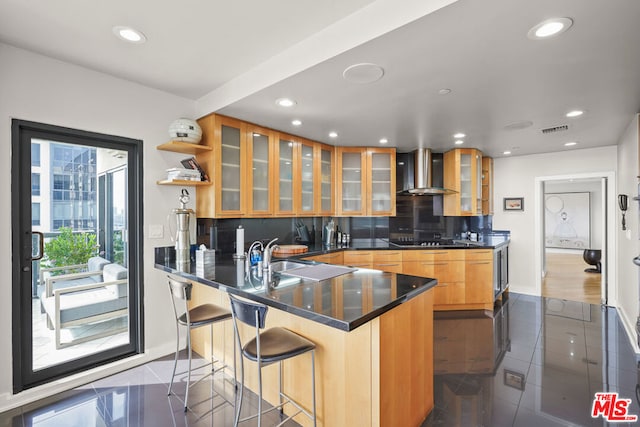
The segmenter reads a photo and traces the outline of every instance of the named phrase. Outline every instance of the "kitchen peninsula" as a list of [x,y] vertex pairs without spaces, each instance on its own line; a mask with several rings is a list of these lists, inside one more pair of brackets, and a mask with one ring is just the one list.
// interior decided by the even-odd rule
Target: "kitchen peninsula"
[[[194,263],[188,271],[177,271],[175,263],[175,254],[173,248],[156,248],[155,267],[194,282],[192,305],[207,302],[228,306],[228,292],[266,304],[271,308],[267,317],[267,327],[284,326],[316,342],[316,382],[318,425],[325,426],[351,425],[368,426],[419,425],[433,409],[433,290],[436,280],[368,269],[361,269],[326,280],[313,281],[275,273],[260,278],[255,271],[247,275],[242,264],[235,264],[230,256],[219,256],[214,266],[197,276]],[[302,357],[286,362],[284,389],[307,408],[311,406],[309,362]],[[229,322],[218,327],[214,341],[214,352],[230,365],[233,359],[233,328]],[[277,368],[266,368],[264,372],[264,397],[272,403],[277,402]],[[194,349],[203,356],[208,356],[209,332],[194,330],[193,335]],[[255,366],[248,364],[245,370],[245,381],[250,389],[256,390]],[[249,338],[254,332],[249,328],[242,328],[241,335]],[[307,419],[295,419],[305,425]]]

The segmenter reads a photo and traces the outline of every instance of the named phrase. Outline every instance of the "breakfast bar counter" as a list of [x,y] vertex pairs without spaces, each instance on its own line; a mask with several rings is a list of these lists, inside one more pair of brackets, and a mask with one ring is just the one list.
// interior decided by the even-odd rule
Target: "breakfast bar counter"
[[[230,255],[217,257],[215,265],[196,272],[194,263],[181,271],[176,267],[174,248],[156,248],[154,267],[194,283],[191,303],[196,305],[208,302],[229,307],[227,292],[270,306],[266,327],[283,326],[316,342],[316,382],[318,426],[367,426],[420,425],[433,408],[433,287],[438,283],[432,279],[366,269],[360,269],[319,281],[278,273],[262,274],[254,268],[247,273],[242,262],[235,264]],[[309,410],[311,404],[309,361],[306,357],[299,357],[285,363],[283,388]],[[233,360],[233,328],[229,322],[215,327],[214,354],[231,365]],[[264,371],[264,398],[272,403],[277,402],[277,367],[266,367]],[[194,350],[208,358],[209,331],[192,331]],[[245,381],[250,389],[257,390],[256,366],[248,362],[245,366]],[[248,327],[241,330],[244,339],[256,333]],[[301,425],[310,425],[305,417],[295,417]]]

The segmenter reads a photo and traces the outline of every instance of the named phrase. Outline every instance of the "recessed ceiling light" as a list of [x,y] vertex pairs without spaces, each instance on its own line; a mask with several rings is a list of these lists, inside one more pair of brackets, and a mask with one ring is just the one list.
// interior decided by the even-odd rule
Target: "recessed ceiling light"
[[511,153],[511,151],[505,151],[501,154],[506,155],[510,155]]
[[450,93],[451,93],[452,90],[447,88],[443,88],[443,89],[438,90],[438,94],[441,95],[446,95]]
[[561,18],[552,18],[544,21],[536,25],[529,30],[527,34],[528,38],[535,40],[545,39],[562,33],[568,30],[572,26],[573,22],[572,18],[563,17]]
[[577,145],[577,142],[573,141],[571,142],[567,142],[563,145],[568,146],[573,146]]
[[466,135],[463,133],[457,133],[452,136],[457,139],[464,138]]
[[456,140],[455,143],[455,145],[460,145],[464,144],[464,141],[462,140]]
[[291,121],[292,125],[296,126],[300,126],[302,124],[301,120],[295,119]]
[[384,69],[379,65],[371,63],[358,63],[360,64],[355,64],[348,67],[343,71],[343,78],[350,82],[361,84],[365,84],[372,83],[381,79],[384,75]]
[[574,110],[567,113],[566,112],[566,117],[571,118],[577,117],[582,115],[583,113],[584,115],[584,111],[580,110]]
[[388,143],[388,139],[386,138],[381,138],[379,141],[379,143],[383,144],[387,144]]
[[146,36],[141,32],[133,28],[126,26],[114,26],[112,29],[113,33],[119,38],[127,42],[140,44],[146,42]]
[[337,138],[338,136],[337,132],[333,131],[329,133],[329,137],[333,138]]
[[283,107],[292,107],[296,105],[296,101],[293,100],[288,98],[280,98],[275,101],[278,106]]

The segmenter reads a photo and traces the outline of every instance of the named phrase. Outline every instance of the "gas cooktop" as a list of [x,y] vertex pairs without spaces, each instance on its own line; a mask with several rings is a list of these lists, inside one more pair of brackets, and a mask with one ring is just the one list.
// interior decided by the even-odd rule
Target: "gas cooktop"
[[453,245],[456,243],[451,239],[438,239],[419,241],[415,241],[411,239],[389,239],[389,243],[396,246],[405,247],[415,247],[438,246]]

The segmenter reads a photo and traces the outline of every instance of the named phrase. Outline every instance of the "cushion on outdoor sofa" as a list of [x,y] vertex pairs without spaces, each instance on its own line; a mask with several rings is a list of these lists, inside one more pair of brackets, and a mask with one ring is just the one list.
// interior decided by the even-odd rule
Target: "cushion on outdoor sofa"
[[[103,272],[103,281],[106,282],[127,279],[127,269],[119,264],[110,264],[105,266]],[[117,285],[117,291],[118,297],[127,297],[128,283],[124,283]]]

